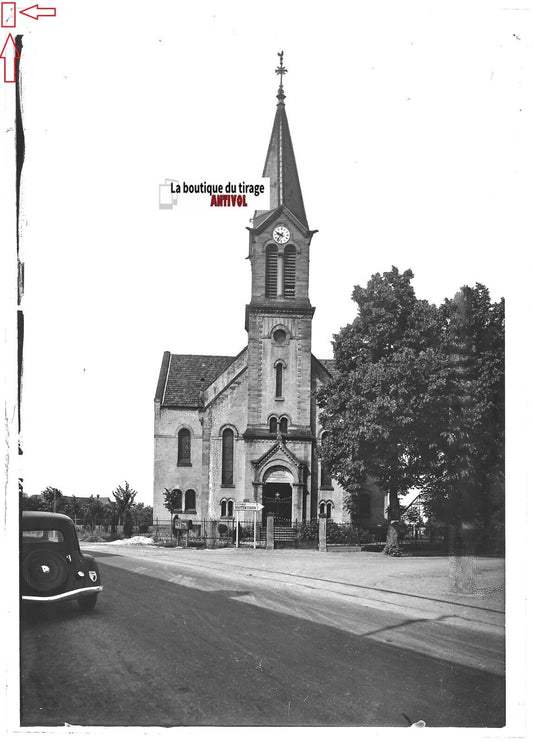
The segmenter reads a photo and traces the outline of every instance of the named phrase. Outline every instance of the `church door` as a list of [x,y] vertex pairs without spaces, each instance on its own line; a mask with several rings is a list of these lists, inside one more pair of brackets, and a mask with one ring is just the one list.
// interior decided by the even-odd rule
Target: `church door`
[[270,514],[274,515],[276,524],[290,524],[292,521],[292,485],[285,482],[268,482],[263,484],[263,495],[262,502],[264,507],[262,511],[263,517],[263,524],[266,525],[266,517]]

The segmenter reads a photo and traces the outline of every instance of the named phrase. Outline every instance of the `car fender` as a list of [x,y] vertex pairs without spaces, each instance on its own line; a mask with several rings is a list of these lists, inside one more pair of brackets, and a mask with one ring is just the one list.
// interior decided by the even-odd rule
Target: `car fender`
[[88,587],[101,585],[101,579],[100,570],[94,556],[82,552],[81,554],[84,562],[84,569],[86,574],[85,579],[85,585]]

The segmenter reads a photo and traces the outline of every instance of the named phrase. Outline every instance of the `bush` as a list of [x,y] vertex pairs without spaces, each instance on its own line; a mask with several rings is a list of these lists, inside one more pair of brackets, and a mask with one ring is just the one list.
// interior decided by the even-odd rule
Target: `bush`
[[177,541],[175,538],[159,537],[154,539],[154,545],[157,547],[177,547]]
[[318,521],[314,520],[313,521],[305,522],[299,524],[298,529],[298,540],[318,540]]
[[331,544],[352,544],[367,543],[371,541],[371,537],[369,533],[362,529],[354,527],[349,524],[339,524],[332,521],[328,522],[326,532],[327,542]]
[[249,539],[253,538],[253,527],[246,527],[239,524],[239,528],[238,526],[239,532],[239,540],[244,539]]
[[225,535],[227,535],[228,529],[228,528],[227,524],[221,523],[219,523],[217,529],[218,527],[218,532],[221,537]]
[[345,544],[352,541],[357,541],[356,537],[357,537],[355,530],[351,527],[333,522],[327,522],[326,533],[327,542],[333,544]]
[[206,545],[204,540],[197,537],[193,537],[188,539],[188,547],[193,548],[204,548]]

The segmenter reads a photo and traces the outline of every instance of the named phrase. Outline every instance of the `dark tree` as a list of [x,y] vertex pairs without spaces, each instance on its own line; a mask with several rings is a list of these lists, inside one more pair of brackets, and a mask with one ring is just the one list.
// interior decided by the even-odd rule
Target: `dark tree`
[[116,490],[112,491],[112,494],[115,499],[119,518],[125,515],[126,512],[130,510],[133,505],[133,502],[137,494],[137,491],[133,490],[126,480],[124,487],[119,485]]
[[124,536],[129,539],[133,533],[133,520],[131,510],[127,509],[124,516]]
[[181,490],[165,488],[164,493],[164,506],[171,514],[175,511],[183,510],[183,498]]
[[153,523],[153,506],[146,506],[142,503],[135,503],[131,510],[134,525],[137,527],[140,533],[146,533],[148,529]]
[[20,501],[21,511],[43,511],[47,510],[47,504],[45,503],[40,495],[33,495],[29,496],[24,493],[20,493]]
[[[504,429],[505,425],[504,348],[504,301],[492,303],[487,288],[479,284],[473,288],[464,286],[453,299],[444,303],[447,319],[445,366],[444,375],[446,384],[440,400],[435,402],[435,411],[439,410],[441,430],[437,456],[427,474],[424,490],[427,514],[450,525],[450,553],[459,558],[471,556],[481,547],[485,550],[496,548],[503,538],[504,490]],[[471,591],[473,587],[472,563],[458,562],[452,576],[452,588],[459,591]]]
[[64,513],[67,502],[67,500],[60,489],[49,486],[41,492],[41,497],[46,505],[46,510],[54,512]]
[[[124,487],[119,485],[116,490],[111,492],[114,497],[116,502],[116,516],[118,524],[122,520],[125,535],[128,539],[133,531],[133,521],[131,511],[133,503],[138,491],[133,490],[126,480]],[[114,537],[116,533],[115,514],[113,514],[111,525],[111,532]],[[129,534],[126,533],[128,530]]]
[[352,324],[345,327],[334,338],[334,352],[337,374],[318,392],[318,403],[322,409],[320,420],[328,434],[323,443],[322,454],[332,475],[356,499],[368,480],[373,481],[389,495],[389,525],[385,550],[389,554],[399,554],[398,539],[400,528],[400,496],[422,484],[428,460],[433,455],[432,442],[436,435],[432,401],[443,381],[440,371],[442,366],[441,350],[444,314],[428,302],[417,299],[411,283],[414,274],[409,270],[401,274],[394,266],[390,272],[373,275],[365,288],[356,285],[352,297],[358,306],[358,314]]

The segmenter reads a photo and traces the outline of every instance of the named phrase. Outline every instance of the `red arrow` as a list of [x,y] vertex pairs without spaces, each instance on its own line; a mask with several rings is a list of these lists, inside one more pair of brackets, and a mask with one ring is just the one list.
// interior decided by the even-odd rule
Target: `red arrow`
[[33,19],[37,20],[41,17],[45,17],[48,16],[52,17],[56,16],[56,8],[40,8],[37,4],[27,8],[19,11],[19,13]]
[[20,53],[11,34],[9,34],[7,38],[1,53],[0,54],[0,58],[4,60],[4,82],[8,82],[15,83],[16,79],[16,63],[19,58],[20,60]]

